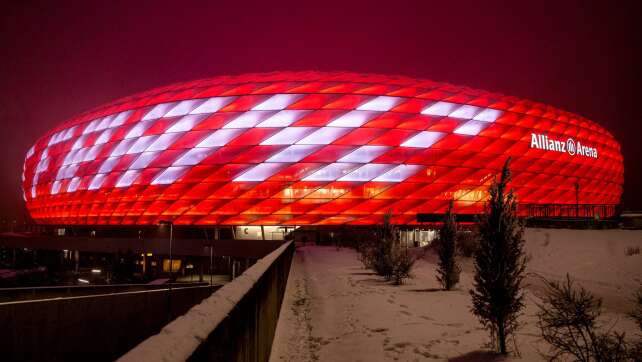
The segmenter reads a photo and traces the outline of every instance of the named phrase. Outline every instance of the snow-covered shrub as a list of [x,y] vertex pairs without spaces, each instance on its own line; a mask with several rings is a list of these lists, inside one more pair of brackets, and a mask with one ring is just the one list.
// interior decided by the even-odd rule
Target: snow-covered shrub
[[397,242],[392,248],[390,256],[392,270],[391,277],[388,279],[392,280],[395,285],[403,284],[403,281],[411,276],[411,271],[414,265],[415,259],[411,256],[406,248],[402,246]]
[[479,244],[477,236],[475,232],[466,230],[461,230],[457,232],[456,237],[457,248],[459,255],[466,257],[472,257],[477,249]]
[[414,263],[414,259],[409,254],[406,248],[402,247],[399,241],[398,232],[390,222],[391,214],[386,214],[382,225],[378,227],[375,240],[363,242],[359,244],[359,259],[366,268],[370,269],[387,280],[391,280],[396,284],[401,284],[404,280],[410,276],[410,271]]
[[629,246],[625,248],[625,255],[628,256],[636,255],[640,254],[640,248],[639,246],[633,247],[634,246]]

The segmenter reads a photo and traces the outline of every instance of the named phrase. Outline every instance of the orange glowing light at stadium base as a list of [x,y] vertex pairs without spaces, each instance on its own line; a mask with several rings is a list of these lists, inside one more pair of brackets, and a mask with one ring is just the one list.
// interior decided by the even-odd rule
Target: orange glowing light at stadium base
[[413,224],[417,213],[443,213],[451,196],[457,200],[457,213],[480,213],[488,196],[486,189],[508,156],[512,156],[512,186],[521,204],[576,204],[576,183],[580,185],[581,204],[618,204],[622,192],[623,167],[619,144],[606,129],[577,115],[536,102],[427,80],[347,73],[285,72],[212,78],[167,86],[118,100],[68,120],[38,140],[27,152],[22,175],[24,196],[28,210],[37,222],[54,224],[156,224],[160,219],[171,220],[176,224],[277,225],[377,224],[384,213],[392,211],[394,224]]

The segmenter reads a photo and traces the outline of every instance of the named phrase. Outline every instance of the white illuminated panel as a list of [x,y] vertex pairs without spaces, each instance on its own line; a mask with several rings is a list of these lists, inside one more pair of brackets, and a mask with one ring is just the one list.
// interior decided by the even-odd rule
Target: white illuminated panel
[[420,171],[425,166],[417,165],[398,165],[398,166],[375,178],[371,181],[382,182],[401,182]]
[[58,180],[67,179],[73,177],[78,168],[78,165],[68,165],[70,166],[65,166],[60,168],[57,174],[56,180],[57,179]]
[[387,164],[365,164],[365,165],[338,179],[340,181],[368,181],[373,179],[383,174],[392,168],[395,165]]
[[256,125],[256,127],[286,127],[302,118],[306,114],[310,111],[304,110],[284,110],[279,112],[268,118],[262,122]]
[[174,102],[170,102],[172,103],[162,103],[157,105],[142,118],[142,121],[153,120],[157,119],[162,117],[167,113],[174,107],[176,103]]
[[112,128],[117,127],[123,124],[128,119],[131,114],[131,111],[124,111],[120,113],[110,122],[109,128]]
[[155,151],[153,152],[145,152],[141,153],[138,157],[129,167],[129,169],[141,169],[145,168],[156,158],[159,153],[159,151]]
[[293,144],[317,129],[316,127],[287,127],[278,132],[259,144],[263,145],[289,145]]
[[59,168],[56,176],[56,180],[61,180],[65,178],[65,174],[67,169],[69,166],[61,166],[63,167]]
[[398,97],[384,96],[379,96],[358,107],[357,110],[374,111],[387,111],[391,109],[401,102],[402,99]]
[[136,140],[137,139],[126,139],[119,142],[119,143],[114,149],[111,153],[110,156],[121,156],[125,154],[131,147],[132,145]]
[[283,110],[302,96],[298,94],[276,94],[271,97],[265,101],[252,108],[252,110]]
[[293,145],[288,147],[276,154],[267,159],[266,162],[279,162],[283,163],[292,162],[297,162],[304,158],[322,146],[316,145]]
[[183,132],[191,130],[195,126],[201,122],[207,115],[188,115],[183,117],[175,123],[168,129],[164,132],[167,133]]
[[71,150],[65,157],[63,160],[62,165],[65,166],[71,164],[73,160],[75,155],[78,151],[79,150]]
[[57,143],[58,137],[58,133],[52,135],[47,144],[47,146],[50,146],[56,143]]
[[57,179],[68,179],[73,177],[77,171],[79,167],[78,163],[61,168],[58,174],[59,178]]
[[82,134],[85,135],[89,133],[93,132],[98,124],[99,120],[94,120],[88,123],[88,124],[83,131]]
[[110,128],[103,131],[97,139],[96,138],[95,144],[103,144],[109,142],[110,139],[113,133],[113,129]]
[[475,106],[469,105],[463,105],[457,109],[448,115],[450,116],[448,117],[463,119],[472,119],[480,110],[480,108]]
[[146,136],[136,139],[132,146],[127,150],[126,154],[133,154],[140,153],[148,149],[151,145],[158,137],[159,136],[154,135],[152,136]]
[[167,184],[171,184],[175,182],[179,177],[181,177],[188,168],[189,167],[178,166],[180,167],[169,167],[162,171],[151,183],[152,185]]
[[495,121],[502,113],[501,111],[493,109],[489,108],[485,109],[473,118],[475,120],[486,122],[495,122]]
[[76,126],[73,126],[65,131],[63,138],[63,140],[67,140],[71,138],[72,138],[73,135],[76,129]]
[[355,110],[347,113],[339,117],[328,124],[328,126],[335,127],[359,127],[365,123],[373,117],[376,113],[369,111],[363,111]]
[[67,187],[67,192],[75,192],[78,188],[80,184],[81,178],[79,177],[73,177]]
[[61,185],[61,182],[56,180],[56,181],[53,182],[51,190],[51,194],[53,195],[58,193],[60,189]]
[[230,128],[251,128],[253,127],[268,117],[273,114],[273,112],[267,111],[249,111],[242,114],[230,122],[226,124],[223,128],[227,129]]
[[82,148],[75,153],[71,163],[74,164],[76,164],[82,162],[85,156],[85,155],[89,149],[90,148]]
[[209,99],[192,111],[191,110],[190,114],[195,114],[212,113],[216,112],[227,105],[233,101],[237,97],[214,97]]
[[85,154],[82,160],[84,162],[86,162],[91,161],[96,159],[99,153],[102,148],[102,145],[95,145],[88,149],[88,150]]
[[170,117],[181,116],[185,115],[189,113],[204,101],[197,99],[193,99],[191,100],[186,100],[182,101],[168,112],[164,117]]
[[128,170],[120,177],[115,186],[116,187],[127,187],[131,185],[136,179],[139,175],[141,171],[135,170]]
[[105,129],[108,128],[113,118],[113,116],[107,116],[102,118],[96,127],[94,131],[100,131]]
[[199,163],[208,156],[212,153],[215,148],[193,148],[186,152],[171,165],[174,166],[184,166],[195,165]]
[[358,164],[342,163],[332,163],[303,178],[303,181],[333,181],[348,174],[357,167],[359,166]]
[[440,116],[446,116],[453,112],[453,111],[457,105],[453,103],[440,101],[441,102],[437,102],[421,111],[421,114],[427,115]]
[[125,139],[136,138],[142,136],[145,131],[151,126],[153,122],[149,121],[146,122],[142,121],[144,122],[139,122],[137,123],[132,127],[124,138]]
[[475,120],[471,120],[456,128],[452,133],[458,134],[469,135],[473,136],[479,134],[480,131],[487,127],[490,123]]
[[160,151],[165,150],[175,142],[183,133],[172,133],[170,134],[163,134],[158,137],[145,151]]
[[366,145],[358,148],[352,152],[341,158],[337,161],[340,162],[367,163],[371,161],[387,151],[391,148],[387,146]]
[[104,181],[106,175],[104,174],[96,174],[93,178],[89,185],[88,190],[94,190],[99,189]]
[[417,134],[402,143],[401,146],[406,147],[427,148],[431,146],[445,135],[445,133],[440,132],[422,131]]
[[282,168],[288,165],[283,163],[262,163],[255,166],[244,173],[235,178],[234,181],[245,181],[250,182],[263,181],[278,172]]
[[86,139],[86,137],[87,136],[83,135],[78,138],[77,139],[72,146],[71,150],[76,150],[81,148],[84,147],[84,143]]
[[27,159],[34,155],[35,150],[33,144],[29,149],[28,151],[25,159]]
[[68,166],[63,177],[64,179],[68,179],[73,178],[79,167],[79,165],[77,164],[72,165]]
[[332,143],[335,140],[352,130],[350,128],[328,127],[323,127],[295,143],[300,144],[309,144],[324,145]]
[[100,168],[99,171],[100,174],[108,173],[113,169],[120,159],[120,157],[109,157],[102,163]]
[[239,129],[221,129],[216,131],[211,134],[206,138],[196,145],[196,147],[216,147],[225,145],[235,138],[245,130]]
[[49,158],[47,157],[48,158],[41,159],[38,164],[36,168],[36,173],[40,173],[44,171],[48,168],[49,164]]

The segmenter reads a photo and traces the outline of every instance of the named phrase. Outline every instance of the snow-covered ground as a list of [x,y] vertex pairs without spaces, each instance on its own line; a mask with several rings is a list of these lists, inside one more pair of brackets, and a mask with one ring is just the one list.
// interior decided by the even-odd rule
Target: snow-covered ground
[[[470,298],[468,291],[472,286],[472,261],[468,259],[461,260],[463,270],[460,283],[455,291],[441,291],[435,277],[435,255],[428,254],[416,263],[413,273],[414,277],[403,286],[393,286],[363,268],[353,250],[344,248],[339,250],[333,247],[304,246],[297,249],[281,312],[271,355],[271,361],[412,361],[433,360],[478,361],[493,360],[493,356],[487,353],[488,335],[470,312]],[[530,256],[526,309],[522,318],[523,325],[515,340],[523,360],[543,360],[538,351],[546,352],[547,346],[540,339],[535,316],[541,283],[535,274],[551,279],[563,279],[567,272],[582,285],[604,300],[604,320],[633,338],[638,332],[634,323],[624,315],[632,308],[632,293],[642,280],[642,255],[625,256],[625,248],[631,246],[642,246],[642,231],[603,230],[581,231],[575,230],[529,229],[526,233],[526,251]],[[509,359],[521,359],[514,356]]]

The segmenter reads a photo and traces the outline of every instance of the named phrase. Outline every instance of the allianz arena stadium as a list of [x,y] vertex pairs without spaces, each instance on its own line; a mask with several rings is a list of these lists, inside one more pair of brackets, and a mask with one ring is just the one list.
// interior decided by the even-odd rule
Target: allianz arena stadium
[[[443,83],[404,77],[347,73],[279,72],[218,77],[171,85],[130,96],[89,111],[64,122],[36,141],[26,154],[22,178],[24,198],[31,216],[39,223],[65,225],[69,224],[140,225],[171,219],[175,224],[204,225],[363,225],[379,223],[389,211],[395,224],[407,225],[418,224],[418,214],[442,214],[452,198],[457,214],[479,214],[484,209],[488,187],[510,155],[512,176],[511,186],[517,195],[520,215],[544,205],[579,210],[579,205],[618,205],[623,188],[623,160],[617,140],[601,126],[580,116],[532,101]],[[611,216],[612,207],[601,216]]]

